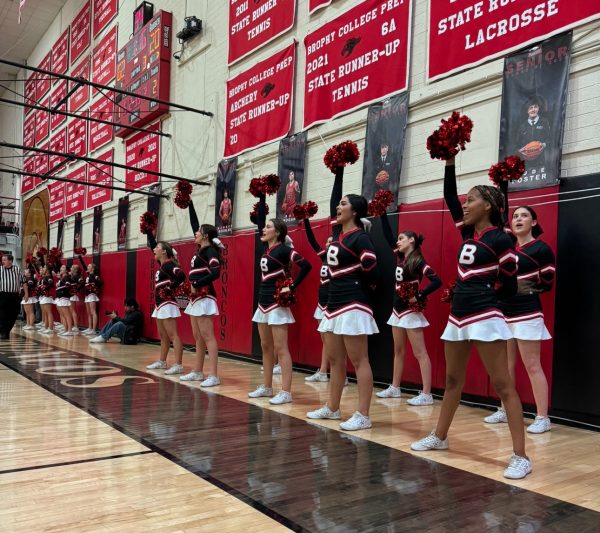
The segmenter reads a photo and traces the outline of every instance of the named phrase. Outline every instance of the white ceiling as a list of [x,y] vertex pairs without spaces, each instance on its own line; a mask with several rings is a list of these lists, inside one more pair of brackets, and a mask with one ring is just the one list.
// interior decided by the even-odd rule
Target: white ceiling
[[[21,63],[26,61],[63,6],[66,4],[67,0],[27,0],[22,10],[21,24],[18,24],[18,18],[19,0],[0,0],[0,58]],[[14,79],[18,69],[0,63],[0,79]]]

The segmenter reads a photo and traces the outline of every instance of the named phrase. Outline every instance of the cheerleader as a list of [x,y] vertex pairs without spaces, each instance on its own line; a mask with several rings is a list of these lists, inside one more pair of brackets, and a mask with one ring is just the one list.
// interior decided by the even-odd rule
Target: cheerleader
[[[300,271],[290,287],[282,289],[282,293],[297,288],[311,269],[311,264],[294,250],[287,235],[287,226],[281,219],[270,219],[265,225],[265,195],[261,194],[259,203],[258,224],[261,241],[267,245],[267,249],[260,259],[261,279],[258,306],[252,320],[257,323],[261,342],[263,362],[263,374],[264,382],[247,395],[252,398],[271,397],[269,403],[277,405],[291,402],[292,362],[288,344],[288,324],[296,322],[290,309],[279,305],[275,298],[277,287],[277,281],[287,277],[292,263],[297,265]],[[282,371],[282,390],[273,397],[272,380],[274,360],[277,355]]]
[[178,334],[176,320],[181,315],[175,299],[175,291],[185,280],[185,275],[178,263],[175,251],[169,243],[162,241],[156,242],[152,234],[148,234],[148,241],[159,267],[155,275],[155,302],[156,306],[151,317],[156,318],[160,339],[161,352],[159,360],[150,364],[145,368],[154,370],[167,368],[167,357],[172,341],[176,363],[166,370],[165,374],[170,375],[180,374],[183,369],[182,361],[183,353],[183,347],[182,342]]
[[359,394],[359,407],[352,417],[339,425],[342,429],[350,431],[371,428],[369,410],[373,387],[373,379],[368,357],[368,335],[379,332],[374,319],[370,302],[369,287],[374,285],[378,279],[377,260],[371,239],[364,230],[363,218],[367,216],[368,204],[364,197],[352,193],[341,198],[336,210],[336,221],[341,227],[341,232],[334,236],[326,255],[330,278],[327,306],[318,329],[324,334],[325,348],[330,364],[330,395],[327,404],[321,408],[307,413],[307,417],[313,419],[341,419],[339,407],[345,380],[345,362],[347,353],[355,369]]
[[[189,315],[196,346],[196,363],[193,371],[180,377],[181,381],[201,381],[200,387],[212,387],[220,384],[217,371],[218,361],[218,347],[214,332],[214,317],[219,316],[215,290],[212,282],[219,279],[221,259],[220,254],[221,243],[218,238],[218,231],[214,226],[207,224],[199,225],[198,219],[193,204],[190,202],[189,209],[190,222],[194,233],[197,251],[191,261],[191,269],[189,275],[189,279],[191,287],[191,297],[185,313]],[[209,359],[209,373],[205,380],[203,373],[204,359],[207,351]]]
[[[441,286],[441,281],[423,257],[421,247],[424,237],[410,230],[399,233],[397,241],[394,240],[387,216],[385,213],[381,218],[384,237],[397,255],[397,265],[395,273],[395,289],[393,311],[387,323],[391,326],[394,342],[393,383],[386,389],[375,394],[381,398],[401,397],[400,387],[407,339],[411,343],[414,355],[420,366],[423,388],[417,396],[408,400],[408,404],[415,406],[432,405],[433,401],[431,393],[431,362],[427,352],[423,331],[429,324],[422,312],[411,306],[425,303],[427,296],[436,290]],[[423,290],[419,289],[423,277],[427,277],[429,283]],[[414,294],[407,299],[402,293],[405,289]]]
[[[512,233],[517,239],[516,249],[518,260],[517,282],[518,290],[516,295],[501,301],[501,307],[514,338],[508,341],[508,356],[509,372],[513,381],[515,380],[515,366],[518,350],[529,377],[535,399],[537,412],[534,422],[526,428],[528,433],[543,433],[551,430],[551,423],[548,417],[548,383],[540,362],[541,341],[551,339],[550,335],[544,324],[544,317],[539,295],[552,289],[555,273],[555,265],[554,254],[548,245],[538,238],[544,232],[539,224],[535,210],[527,206],[515,208],[511,222]],[[493,414],[483,419],[487,423],[498,423],[507,421],[505,408],[501,407]]]
[[83,280],[81,276],[81,269],[79,265],[73,264],[70,270],[71,283],[70,288],[71,288],[70,303],[71,301],[70,310],[72,321],[72,327],[71,331],[76,336],[79,332],[78,323],[77,304],[80,300],[78,294],[83,285]]
[[97,313],[99,298],[98,294],[100,289],[102,286],[102,281],[96,272],[98,267],[91,261],[87,266],[85,263],[82,256],[80,254],[79,260],[84,270],[86,270],[86,275],[84,281],[85,304],[87,312],[88,322],[88,328],[82,332],[86,335],[96,334],[98,329],[98,313]]
[[506,478],[521,479],[531,472],[532,464],[525,452],[525,442],[521,404],[508,371],[506,341],[513,336],[499,307],[498,300],[513,295],[517,290],[516,269],[516,257],[512,240],[503,230],[502,210],[504,195],[496,187],[481,185],[472,188],[467,194],[462,208],[457,193],[454,158],[446,162],[444,185],[444,197],[453,218],[461,232],[463,242],[458,255],[458,272],[448,324],[441,338],[445,341],[446,377],[446,386],[440,413],[436,428],[430,435],[412,444],[411,448],[416,451],[443,450],[448,448],[448,432],[460,400],[470,353],[474,344],[496,391],[505,405],[514,452],[504,474]]
[[52,334],[54,330],[54,320],[52,312],[52,304],[54,304],[54,300],[52,296],[52,290],[54,287],[53,277],[49,271],[48,266],[44,265],[40,268],[38,288],[39,300],[42,313],[42,321],[45,327],[39,332],[43,334]]
[[65,264],[60,266],[58,276],[58,280],[56,284],[56,295],[55,304],[59,313],[62,329],[58,336],[72,336],[75,334],[72,330],[73,326],[71,308],[71,302],[70,298],[72,289],[71,284],[72,279]]
[[35,317],[34,304],[38,302],[37,293],[37,281],[34,273],[33,268],[30,264],[23,272],[22,283],[22,304],[25,312],[26,320],[26,324],[22,329],[26,331],[35,330]]

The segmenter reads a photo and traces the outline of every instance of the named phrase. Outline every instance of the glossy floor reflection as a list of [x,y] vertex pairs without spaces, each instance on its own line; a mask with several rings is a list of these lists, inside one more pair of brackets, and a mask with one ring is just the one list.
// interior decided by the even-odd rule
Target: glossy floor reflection
[[311,531],[517,531],[521,532],[550,531],[598,531],[600,513],[466,472],[362,439],[358,435],[342,433],[273,411],[71,351],[52,349],[25,349],[20,340],[0,341],[0,362],[164,456],[292,529]]

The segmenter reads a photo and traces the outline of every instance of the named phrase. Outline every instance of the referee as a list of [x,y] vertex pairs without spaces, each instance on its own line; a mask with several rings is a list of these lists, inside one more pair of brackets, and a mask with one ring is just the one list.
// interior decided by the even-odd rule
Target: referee
[[2,264],[0,268],[0,339],[5,340],[9,338],[10,332],[14,325],[20,310],[21,271],[18,265],[13,265],[14,256],[9,253],[3,253],[1,260]]

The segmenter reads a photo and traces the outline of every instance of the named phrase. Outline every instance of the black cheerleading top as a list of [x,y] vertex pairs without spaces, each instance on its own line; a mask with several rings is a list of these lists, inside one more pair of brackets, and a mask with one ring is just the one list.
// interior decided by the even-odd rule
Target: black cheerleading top
[[[189,280],[192,287],[198,289],[208,286],[208,296],[216,300],[216,292],[213,285],[213,281],[219,279],[221,265],[218,251],[212,245],[198,249],[191,261],[189,276]],[[188,208],[193,235],[198,231],[200,227],[193,203],[190,204]],[[192,295],[191,303],[194,303],[200,299],[207,296],[196,295]]]
[[33,274],[28,278],[23,275],[22,282],[22,286],[23,288],[22,293],[22,297],[26,296],[25,295],[25,288],[27,288],[27,292],[28,298],[37,297],[37,281]]
[[45,297],[51,297],[51,292],[54,286],[53,275],[47,275],[40,278],[38,285],[38,295]]
[[99,276],[95,273],[87,273],[87,266],[84,261],[82,256],[79,256],[79,261],[83,268],[83,272],[85,272],[84,283],[84,292],[86,296],[92,294],[98,294],[99,290],[103,284]]
[[518,287],[517,294],[501,301],[501,308],[509,322],[543,318],[543,314],[539,294],[551,290],[554,282],[555,272],[555,259],[551,248],[543,241],[535,239],[521,246],[517,245],[516,250],[518,259],[517,268],[517,281]]
[[69,275],[65,275],[65,276],[59,279],[56,285],[56,298],[65,298],[69,299],[71,295],[71,278]]
[[84,286],[84,281],[82,277],[81,276],[73,275],[69,275],[71,283],[71,296],[77,295],[79,292]]
[[481,320],[497,317],[504,318],[497,301],[515,295],[517,288],[517,259],[512,238],[501,229],[495,226],[487,228],[478,234],[473,225],[464,225],[462,207],[457,194],[455,166],[445,166],[444,197],[453,219],[460,230],[463,241],[458,254],[457,275],[449,321],[460,328]]
[[[166,303],[174,303],[176,302],[174,293],[175,289],[181,285],[185,280],[185,274],[181,269],[174,261],[170,259],[160,264],[155,274],[155,285],[154,294],[156,307]],[[157,242],[152,234],[147,234],[148,245],[152,251],[157,246]]]
[[397,264],[395,272],[395,290],[393,304],[394,313],[398,316],[403,313],[412,311],[408,300],[400,298],[397,291],[402,283],[415,283],[419,287],[423,277],[427,277],[429,281],[428,285],[422,291],[418,291],[416,298],[421,301],[426,299],[428,295],[441,287],[442,283],[440,279],[423,257],[416,264],[412,271],[407,270],[406,265],[408,258],[403,255],[396,247],[396,241],[393,236],[386,212],[381,217],[382,228],[384,237],[396,255],[396,260]]

